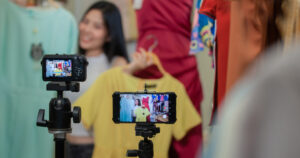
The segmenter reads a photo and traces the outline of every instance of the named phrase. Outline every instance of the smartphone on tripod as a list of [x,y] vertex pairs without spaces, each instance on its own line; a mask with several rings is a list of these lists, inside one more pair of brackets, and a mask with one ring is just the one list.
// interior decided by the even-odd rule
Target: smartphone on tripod
[[176,122],[176,94],[172,92],[156,93],[157,92],[152,93],[148,92],[147,93],[139,92],[115,92],[113,95],[113,121],[116,123],[159,123],[172,124]]

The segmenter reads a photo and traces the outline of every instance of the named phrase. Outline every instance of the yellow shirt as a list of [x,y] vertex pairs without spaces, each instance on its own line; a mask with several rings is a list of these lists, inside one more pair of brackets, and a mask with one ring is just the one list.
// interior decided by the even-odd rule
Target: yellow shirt
[[134,114],[135,112],[136,118],[136,122],[146,122],[147,119],[146,119],[149,114],[150,116],[150,113],[148,109],[146,108],[139,107],[135,110]]
[[167,124],[156,124],[157,127],[160,127],[160,133],[155,136],[152,140],[154,144],[154,158],[164,158],[168,157],[168,150],[173,136],[178,140],[182,139],[189,130],[201,123],[201,119],[185,91],[184,86],[169,74],[165,74],[162,78],[153,80],[141,79],[124,73],[120,67],[117,67],[103,73],[94,83],[87,92],[74,103],[74,106],[80,106],[82,109],[82,122],[87,129],[93,128],[94,134],[95,145],[93,154],[93,158],[119,158],[126,157],[126,153],[128,149],[138,149],[138,143],[143,138],[135,135],[135,124],[115,124],[112,120],[113,114],[112,95],[115,91],[124,92],[134,92],[143,90],[145,83],[150,84],[156,84],[156,89],[149,89],[149,91],[164,92],[175,92],[177,96],[177,104],[176,108],[177,114],[177,120],[175,124],[165,125]]

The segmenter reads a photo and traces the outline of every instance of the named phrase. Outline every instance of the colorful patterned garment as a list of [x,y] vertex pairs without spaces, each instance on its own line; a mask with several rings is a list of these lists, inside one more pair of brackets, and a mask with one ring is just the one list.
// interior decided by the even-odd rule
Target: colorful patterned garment
[[[204,49],[205,44],[209,39],[213,44],[214,42],[214,36],[215,28],[214,24],[215,24],[214,20],[203,14],[201,14],[198,12],[200,8],[202,0],[197,0],[196,6],[193,15],[193,21],[191,38],[190,49],[190,54],[195,54],[203,51]],[[209,54],[212,55],[212,51],[210,51]]]

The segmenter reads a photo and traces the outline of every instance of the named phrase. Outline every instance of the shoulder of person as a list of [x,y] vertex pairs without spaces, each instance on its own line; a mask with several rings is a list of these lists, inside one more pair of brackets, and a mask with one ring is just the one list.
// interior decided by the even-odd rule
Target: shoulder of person
[[119,66],[123,66],[128,64],[127,60],[123,57],[119,56],[117,56],[113,58],[111,63],[112,67]]

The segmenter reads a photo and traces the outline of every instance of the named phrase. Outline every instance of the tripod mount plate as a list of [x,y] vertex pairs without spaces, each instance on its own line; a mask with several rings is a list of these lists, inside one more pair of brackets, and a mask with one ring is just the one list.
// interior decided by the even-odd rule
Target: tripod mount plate
[[47,90],[50,91],[66,91],[79,92],[80,88],[80,86],[78,82],[51,82],[47,84]]

